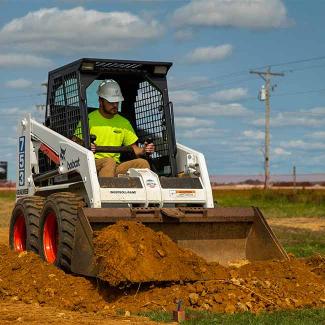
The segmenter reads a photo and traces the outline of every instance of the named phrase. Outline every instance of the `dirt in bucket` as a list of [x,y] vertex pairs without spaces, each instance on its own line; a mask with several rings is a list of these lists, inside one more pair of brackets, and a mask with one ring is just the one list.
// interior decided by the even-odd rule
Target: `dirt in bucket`
[[138,283],[149,282],[176,281],[187,281],[229,278],[229,273],[227,269],[217,263],[208,263],[202,258],[198,256],[190,250],[184,249],[177,246],[178,245],[162,232],[156,232],[140,223],[136,222],[121,221],[98,232],[95,236],[94,243],[96,260],[99,267],[98,277],[113,286],[126,282]]

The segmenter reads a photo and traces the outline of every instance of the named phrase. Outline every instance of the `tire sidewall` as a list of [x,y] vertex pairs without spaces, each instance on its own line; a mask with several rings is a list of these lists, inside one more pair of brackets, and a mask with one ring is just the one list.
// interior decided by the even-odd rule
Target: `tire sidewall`
[[30,233],[28,216],[25,212],[25,208],[22,201],[17,201],[11,216],[9,230],[9,245],[11,249],[17,251],[15,250],[14,239],[14,227],[17,221],[17,218],[21,215],[23,215],[25,224],[26,234],[26,239],[25,246],[27,251],[31,251],[29,236]]
[[56,266],[60,267],[61,252],[62,230],[62,222],[60,214],[60,212],[54,201],[49,198],[45,203],[43,209],[41,213],[40,224],[39,248],[39,255],[40,255],[42,259],[46,261],[46,258],[44,250],[44,239],[43,241],[44,233],[44,228],[47,217],[52,211],[54,213],[57,224],[57,230],[58,234],[57,247],[56,258],[54,262],[52,264],[56,265]]

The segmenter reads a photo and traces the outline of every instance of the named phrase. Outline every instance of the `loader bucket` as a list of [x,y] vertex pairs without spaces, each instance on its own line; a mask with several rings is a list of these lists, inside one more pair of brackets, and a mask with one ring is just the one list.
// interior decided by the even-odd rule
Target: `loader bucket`
[[195,208],[181,207],[177,208],[104,208],[100,209],[84,208],[78,210],[79,217],[76,229],[75,242],[75,249],[73,254],[71,268],[73,272],[89,276],[96,276],[97,270],[95,263],[93,243],[93,232],[122,220],[126,221],[139,221],[154,230],[163,232],[173,240],[181,247],[190,249],[209,262],[218,262],[223,265],[228,265],[230,261],[246,260],[253,261],[274,259],[281,260],[289,258],[275,236],[259,209],[254,207],[246,208]]

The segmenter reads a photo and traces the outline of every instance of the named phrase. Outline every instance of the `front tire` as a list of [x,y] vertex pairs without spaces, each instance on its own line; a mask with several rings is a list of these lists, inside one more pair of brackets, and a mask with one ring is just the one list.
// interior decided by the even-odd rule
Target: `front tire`
[[29,196],[31,197],[20,198],[16,203],[10,220],[9,241],[10,248],[18,252],[26,251],[31,251],[37,254],[39,253],[39,225],[40,213],[42,209],[44,201],[44,198],[39,196]]
[[39,239],[40,255],[46,262],[53,264],[66,271],[71,273],[71,263],[74,247],[74,239],[78,208],[81,208],[85,206],[83,199],[79,196],[73,193],[67,192],[62,192],[50,195],[45,202],[41,215],[40,222],[40,237]]

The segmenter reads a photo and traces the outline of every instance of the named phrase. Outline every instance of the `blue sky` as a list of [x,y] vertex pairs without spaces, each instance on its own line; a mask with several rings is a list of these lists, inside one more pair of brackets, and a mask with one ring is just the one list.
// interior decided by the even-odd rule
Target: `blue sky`
[[177,141],[205,153],[210,174],[263,174],[264,122],[264,102],[257,100],[257,94],[264,81],[256,75],[250,74],[250,69],[265,70],[269,64],[273,72],[284,72],[286,76],[273,79],[274,90],[271,96],[271,174],[290,174],[294,164],[298,173],[320,173],[325,171],[325,86],[324,82],[325,62],[324,22],[325,0],[201,0],[183,1],[135,0],[131,1],[83,0],[36,1],[0,0],[0,85],[0,160],[9,161],[9,179],[15,179],[16,143],[16,125],[19,118],[28,111],[37,119],[42,120],[44,112],[37,109],[36,105],[45,103],[44,88],[40,85],[46,81],[48,71],[82,57],[167,61],[174,63],[168,77],[170,98],[174,103]]

